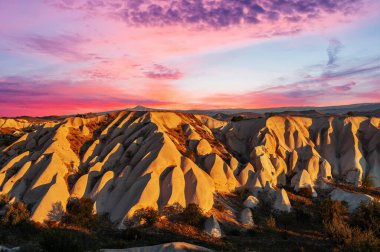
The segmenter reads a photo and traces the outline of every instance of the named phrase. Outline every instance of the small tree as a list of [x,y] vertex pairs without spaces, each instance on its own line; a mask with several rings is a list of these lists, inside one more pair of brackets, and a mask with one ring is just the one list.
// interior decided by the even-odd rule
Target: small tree
[[62,217],[63,218],[65,214],[62,204],[59,202],[57,202],[52,205],[52,209],[48,214],[48,222],[58,222],[62,221]]
[[91,199],[87,198],[80,198],[82,199],[74,198],[69,198],[66,208],[66,212],[64,217],[63,218],[63,222],[67,224],[71,224],[76,225],[87,228],[93,228],[97,220],[97,216],[93,212],[93,202]]

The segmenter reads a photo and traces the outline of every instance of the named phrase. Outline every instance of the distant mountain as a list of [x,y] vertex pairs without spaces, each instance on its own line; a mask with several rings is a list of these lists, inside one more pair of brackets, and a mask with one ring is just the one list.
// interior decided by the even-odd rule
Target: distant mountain
[[172,111],[185,113],[198,114],[205,114],[214,116],[214,118],[224,120],[232,118],[234,116],[241,116],[245,118],[254,118],[258,116],[263,114],[268,113],[295,115],[306,115],[315,116],[325,114],[345,114],[349,112],[353,112],[362,115],[370,115],[373,111],[380,110],[380,103],[368,103],[364,104],[355,104],[335,106],[315,107],[308,106],[304,107],[288,107],[266,108],[252,109],[238,108],[234,108],[202,110],[170,110],[150,108],[138,105],[137,107],[125,109],[131,111]]

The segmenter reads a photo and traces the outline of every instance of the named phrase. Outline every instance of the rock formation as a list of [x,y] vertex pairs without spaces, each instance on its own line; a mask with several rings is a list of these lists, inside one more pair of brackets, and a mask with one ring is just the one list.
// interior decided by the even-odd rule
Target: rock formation
[[[289,211],[290,205],[285,192],[272,189],[288,184],[297,191],[308,187],[316,197],[316,188],[325,188],[328,180],[338,179],[357,185],[364,182],[380,187],[380,118],[329,116],[306,117],[298,116],[274,116],[233,122],[217,120],[209,116],[170,112],[134,111],[122,111],[90,116],[62,117],[51,120],[0,119],[0,134],[17,134],[17,139],[12,144],[2,147],[0,154],[0,194],[8,194],[15,200],[22,200],[31,207],[31,219],[40,222],[47,220],[48,214],[56,203],[65,209],[68,197],[88,197],[94,201],[94,208],[98,214],[108,213],[113,222],[122,223],[124,219],[132,216],[137,209],[148,207],[159,208],[176,203],[185,206],[191,203],[198,204],[205,212],[213,208],[215,192],[229,192],[246,187],[256,196],[263,190],[275,195],[275,208],[281,211]],[[243,210],[244,222],[248,223],[250,208]],[[336,191],[331,197],[341,200],[347,199]],[[250,200],[245,203],[245,207],[253,207],[254,201]]]

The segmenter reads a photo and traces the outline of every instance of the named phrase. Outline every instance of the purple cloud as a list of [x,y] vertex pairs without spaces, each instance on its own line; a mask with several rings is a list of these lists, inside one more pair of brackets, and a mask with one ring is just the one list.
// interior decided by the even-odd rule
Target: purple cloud
[[362,5],[362,0],[310,0],[306,1],[302,0],[222,0],[218,1],[212,0],[172,0],[164,1],[142,0],[89,0],[83,1],[51,0],[49,2],[62,9],[79,9],[89,11],[93,11],[110,14],[123,20],[130,25],[143,26],[186,25],[204,28],[210,27],[219,28],[243,24],[254,24],[259,23],[265,20],[278,21],[282,19],[292,22],[303,22],[309,19],[315,19],[320,17],[324,13],[340,13],[345,15],[356,12]]
[[333,87],[334,90],[339,92],[343,92],[350,91],[356,84],[356,83],[352,81],[352,82],[339,86],[337,86]]
[[156,64],[155,63],[152,70],[148,71],[145,72],[145,77],[152,79],[171,80],[177,80],[181,78],[182,78],[183,75],[179,70],[175,69],[171,69],[162,65]]

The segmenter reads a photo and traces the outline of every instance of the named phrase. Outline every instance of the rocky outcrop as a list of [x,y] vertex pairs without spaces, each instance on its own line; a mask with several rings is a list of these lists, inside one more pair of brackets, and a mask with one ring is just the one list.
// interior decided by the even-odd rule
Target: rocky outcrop
[[253,225],[254,225],[252,212],[250,208],[244,208],[241,213],[240,216],[240,220],[242,224],[248,227],[253,227]]
[[290,212],[291,210],[291,205],[289,199],[285,190],[283,189],[282,189],[276,193],[275,201],[273,205],[273,209],[282,212]]
[[205,229],[204,229],[206,233],[213,237],[218,238],[222,237],[222,231],[219,224],[214,215],[212,215],[206,220],[205,225]]

